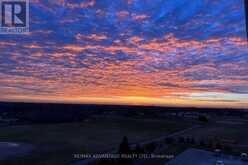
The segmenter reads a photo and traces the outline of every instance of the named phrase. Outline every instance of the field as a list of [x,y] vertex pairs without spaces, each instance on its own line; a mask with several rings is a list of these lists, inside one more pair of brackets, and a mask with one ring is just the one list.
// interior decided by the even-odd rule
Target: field
[[[88,105],[40,104],[24,104],[20,103],[14,104],[0,103],[0,118],[4,119],[0,122],[0,165],[72,165],[79,160],[73,157],[73,154],[96,153],[108,153],[116,151],[124,136],[127,136],[130,144],[141,144],[146,150],[150,144],[155,145],[155,154],[177,155],[189,148],[198,148],[213,151],[217,147],[217,142],[225,147],[225,153],[229,147],[228,154],[236,154],[240,155],[241,152],[246,152],[248,148],[248,135],[247,131],[248,127],[248,117],[246,111],[237,110],[233,111],[225,110],[202,109],[149,107]],[[15,151],[19,156],[5,160],[1,153],[6,153],[6,144],[20,144],[28,149],[29,147],[33,148],[32,152],[25,155],[23,152]],[[154,159],[145,161],[139,160],[134,161],[141,161],[140,165],[157,164],[164,164],[165,159]],[[173,135],[173,141],[168,143],[167,135]],[[205,120],[201,120],[198,115],[205,116]],[[189,141],[188,139],[193,139],[194,143]],[[7,153],[12,153],[11,148]],[[231,142],[228,145],[224,142]],[[210,142],[215,143],[210,146]],[[204,139],[204,145],[201,143]],[[145,152],[150,153],[147,149]]]
[[54,165],[58,164],[60,165],[72,163],[73,159],[72,153],[96,153],[110,151],[117,148],[124,135],[127,136],[130,143],[136,143],[167,135],[192,126],[192,124],[190,123],[179,122],[171,120],[148,120],[120,118],[116,119],[106,119],[100,118],[78,123],[51,124],[14,126],[2,127],[0,129],[0,141],[17,142],[27,143],[34,145],[34,151],[29,155],[20,157],[16,159],[0,162],[0,164],[12,164],[10,165],[18,164],[18,165],[22,164],[49,165],[53,164]]
[[200,139],[208,139],[224,141],[231,142],[236,145],[244,146],[248,146],[248,131],[247,133],[248,127],[248,122],[238,122],[224,121],[220,121],[222,122],[216,121],[218,122],[206,124],[207,125],[203,126],[199,129],[192,131],[186,132],[188,133],[184,135],[186,136],[193,137]]
[[[227,154],[239,156],[243,152],[247,152],[248,146],[248,131],[247,133],[248,125],[248,121],[240,119],[230,120],[226,120],[222,118],[215,118],[207,123],[201,124],[200,127],[193,129],[174,137],[175,139],[174,143],[164,145],[164,147],[159,151],[157,153],[172,155],[177,155],[190,148],[197,148],[213,152],[216,148],[215,144],[218,143],[222,144],[222,146],[228,146],[232,148],[232,150],[226,149],[225,147],[221,150]],[[151,160],[142,161],[142,165],[147,165],[152,164],[163,165],[167,159],[153,159]],[[186,141],[187,138],[195,138],[195,144]],[[184,136],[185,141],[180,143],[179,139]],[[203,140],[205,144],[203,147],[199,142]],[[212,141],[212,146],[208,146],[210,141]]]

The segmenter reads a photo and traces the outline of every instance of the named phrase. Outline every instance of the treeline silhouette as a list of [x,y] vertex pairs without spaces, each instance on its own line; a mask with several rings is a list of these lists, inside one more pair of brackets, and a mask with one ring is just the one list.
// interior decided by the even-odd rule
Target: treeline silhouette
[[238,109],[224,109],[202,108],[193,108],[169,107],[147,106],[138,106],[116,105],[93,105],[71,104],[66,104],[44,103],[20,103],[4,102],[0,102],[0,118],[14,118],[18,119],[18,122],[41,123],[46,123],[69,122],[74,122],[81,121],[90,117],[90,116],[103,114],[107,112],[107,115],[112,115],[127,116],[139,116],[141,113],[143,118],[155,118],[160,116],[165,113],[172,113],[193,112],[206,113],[210,114],[213,113],[217,115],[225,115],[227,114],[231,116],[242,116],[248,112],[246,110]]

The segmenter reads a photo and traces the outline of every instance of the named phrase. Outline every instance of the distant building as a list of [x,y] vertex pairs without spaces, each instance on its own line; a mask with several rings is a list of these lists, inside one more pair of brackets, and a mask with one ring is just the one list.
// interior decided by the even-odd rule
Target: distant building
[[242,158],[229,155],[221,154],[218,156],[213,152],[206,151],[197,149],[189,149],[179,155],[174,159],[170,161],[165,163],[165,165],[220,165],[218,164],[225,165],[248,165],[248,162],[246,161],[241,160],[241,159]]

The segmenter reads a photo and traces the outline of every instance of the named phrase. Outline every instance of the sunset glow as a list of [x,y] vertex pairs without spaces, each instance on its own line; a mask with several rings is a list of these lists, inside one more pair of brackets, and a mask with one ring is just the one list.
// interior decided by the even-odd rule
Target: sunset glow
[[55,1],[39,0],[30,0],[30,35],[0,35],[0,101],[51,102],[113,104],[176,106],[248,108],[248,49],[246,36],[244,4],[243,0],[151,0],[59,0]]

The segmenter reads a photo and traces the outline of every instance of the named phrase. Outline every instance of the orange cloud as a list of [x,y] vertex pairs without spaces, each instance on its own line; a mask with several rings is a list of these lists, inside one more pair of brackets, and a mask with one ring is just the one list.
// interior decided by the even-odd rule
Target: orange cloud
[[136,21],[143,21],[147,19],[148,18],[150,17],[144,14],[134,14],[133,12],[132,16],[132,19]]
[[[243,49],[245,41],[239,38],[213,39],[207,40],[202,42],[194,40],[181,40],[172,35],[167,35],[159,39],[155,39],[148,41],[139,36],[133,36],[126,39],[117,41],[111,45],[103,45],[96,43],[56,45],[55,43],[46,43],[46,46],[36,43],[24,44],[22,46],[25,51],[33,51],[30,56],[25,56],[25,60],[20,60],[21,56],[20,52],[14,51],[10,53],[10,59],[21,65],[11,68],[12,75],[0,73],[0,89],[2,94],[1,99],[5,99],[10,98],[18,100],[32,99],[68,102],[72,101],[79,102],[106,103],[141,104],[150,105],[154,104],[159,105],[180,105],[197,106],[208,105],[213,106],[228,105],[228,103],[219,101],[216,105],[210,101],[203,101],[193,97],[179,97],[174,94],[182,93],[189,95],[192,93],[205,93],[210,92],[227,93],[229,89],[226,87],[237,86],[245,86],[248,82],[241,79],[240,75],[234,75],[230,78],[224,71],[230,69],[239,70],[239,74],[246,74],[245,67],[241,67],[240,63],[224,63],[218,68],[210,61],[203,63],[188,66],[182,65],[192,60],[190,53],[192,49],[197,53],[196,57],[203,56],[205,51],[209,48],[217,47],[221,53],[223,48],[223,42],[227,42],[238,48]],[[96,34],[86,35],[78,34],[74,37],[79,40],[101,41],[108,38],[103,34]],[[221,79],[195,79],[185,76],[190,73],[195,73],[194,76],[198,73],[207,77],[213,77],[216,75],[222,75]],[[128,58],[124,60],[118,57],[118,52],[123,52]],[[13,44],[4,42],[0,42],[0,46],[16,46]],[[38,58],[46,58],[46,63],[37,63]],[[44,48],[54,49],[56,51],[44,53]],[[232,103],[233,107],[240,105],[239,103]],[[107,53],[107,56],[101,56],[102,53]],[[183,54],[178,50],[184,50]],[[242,105],[246,105],[244,100]]]

